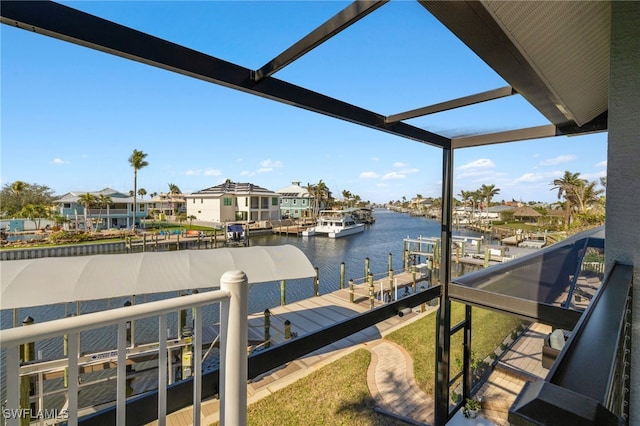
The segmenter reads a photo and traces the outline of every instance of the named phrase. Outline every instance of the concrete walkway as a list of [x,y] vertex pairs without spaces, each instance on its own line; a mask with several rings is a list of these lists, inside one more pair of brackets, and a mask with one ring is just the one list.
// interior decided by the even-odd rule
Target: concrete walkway
[[371,394],[380,410],[391,414],[414,424],[422,424],[431,423],[433,418],[433,400],[416,385],[413,372],[413,360],[407,351],[393,342],[382,339],[367,345],[372,354],[372,358],[367,375],[367,383]]

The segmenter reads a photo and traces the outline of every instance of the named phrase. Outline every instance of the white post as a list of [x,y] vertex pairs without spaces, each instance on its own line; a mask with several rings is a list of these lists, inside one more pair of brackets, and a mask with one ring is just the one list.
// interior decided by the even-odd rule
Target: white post
[[222,309],[226,303],[222,303],[221,312],[221,335],[226,328],[223,336],[227,337],[220,342],[224,344],[223,362],[221,362],[220,376],[223,383],[222,394],[220,424],[240,426],[246,425],[247,417],[247,384],[248,374],[247,353],[248,331],[248,281],[244,271],[227,271],[221,278],[220,285],[221,290],[227,292],[230,296],[228,309]]
[[167,360],[169,358],[167,351],[167,341],[168,337],[167,330],[167,318],[166,314],[159,315],[159,338],[158,361],[158,426],[166,426],[166,412],[167,380]]

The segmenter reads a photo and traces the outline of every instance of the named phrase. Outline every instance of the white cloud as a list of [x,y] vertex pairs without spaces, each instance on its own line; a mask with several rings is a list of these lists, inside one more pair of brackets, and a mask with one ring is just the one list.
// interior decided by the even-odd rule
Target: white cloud
[[568,155],[562,155],[552,158],[541,161],[540,164],[542,166],[548,166],[557,165],[565,163],[572,161],[576,159],[576,156],[572,154]]
[[204,171],[204,176],[219,176],[223,173],[220,170],[216,169],[208,169]]
[[375,172],[370,171],[368,172],[361,172],[359,176],[360,178],[369,179],[374,179],[379,177],[379,174]]
[[595,167],[602,168],[606,168],[607,166],[607,160],[603,160],[605,161],[602,161],[596,164]]
[[255,173],[248,171],[244,170],[246,171],[241,171],[240,174],[242,176],[251,176],[255,175]]
[[50,164],[60,165],[64,164],[68,164],[70,162],[61,159],[59,158],[54,158],[51,162],[50,160]]
[[458,170],[469,170],[482,169],[491,168],[495,167],[495,163],[492,160],[488,159],[479,159],[468,163],[459,167],[458,166]]
[[278,161],[272,161],[271,159],[267,159],[262,161],[258,164],[264,169],[270,169],[283,167],[283,166],[282,162]]
[[391,173],[386,173],[386,174],[382,176],[382,180],[402,179],[405,179],[407,176],[405,174],[396,172],[389,172]]
[[199,169],[195,170],[187,170],[185,173],[185,175],[190,176],[199,176],[201,174],[201,170]]
[[408,166],[404,163],[400,162],[395,162],[393,165],[393,167],[400,168]]

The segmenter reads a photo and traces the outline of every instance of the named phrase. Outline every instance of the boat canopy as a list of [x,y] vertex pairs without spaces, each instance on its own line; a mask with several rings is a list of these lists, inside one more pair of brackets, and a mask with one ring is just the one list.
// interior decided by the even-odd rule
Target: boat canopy
[[244,231],[244,229],[242,225],[238,224],[232,224],[227,226],[227,232],[232,232],[243,233]]
[[0,309],[8,309],[80,301],[193,289],[217,287],[223,274],[231,270],[242,270],[247,276],[249,284],[312,277],[317,273],[306,255],[299,249],[291,245],[261,247],[223,248],[207,250],[185,250],[181,251],[43,258],[0,262],[1,292]]

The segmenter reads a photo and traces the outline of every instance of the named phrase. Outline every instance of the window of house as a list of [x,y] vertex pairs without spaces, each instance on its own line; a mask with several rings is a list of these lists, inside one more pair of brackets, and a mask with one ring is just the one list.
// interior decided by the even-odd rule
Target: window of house
[[293,199],[292,202],[293,205],[296,205],[297,204],[297,200],[295,199]]
[[195,204],[195,198],[194,198],[192,203]]
[[63,208],[68,209],[72,208],[71,207],[71,203],[63,203]]
[[306,205],[307,204],[307,200],[306,199],[302,199],[302,205]]
[[278,204],[278,199],[277,197],[273,197],[272,200],[272,206],[277,206]]
[[228,197],[225,197],[223,200],[224,207],[225,206],[231,206],[232,204],[232,199]]

